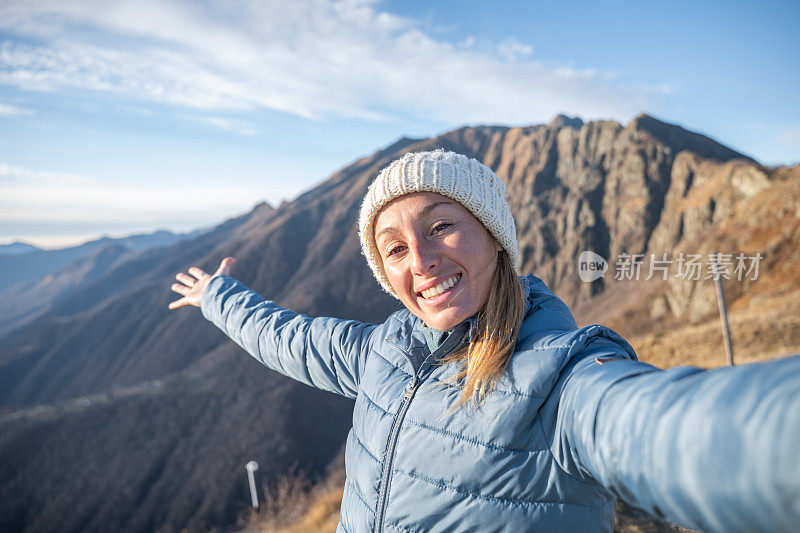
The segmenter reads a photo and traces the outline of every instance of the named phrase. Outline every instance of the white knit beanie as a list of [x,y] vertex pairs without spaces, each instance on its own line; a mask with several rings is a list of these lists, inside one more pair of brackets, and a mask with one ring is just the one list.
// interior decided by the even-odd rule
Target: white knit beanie
[[463,155],[439,149],[431,152],[407,153],[384,168],[370,185],[361,205],[359,219],[359,234],[362,251],[377,280],[386,291],[397,297],[384,271],[381,257],[374,238],[374,218],[380,209],[395,198],[415,192],[434,192],[448,197],[458,202],[471,212],[501,244],[508,254],[515,272],[518,267],[518,246],[515,224],[506,199],[507,191],[506,186],[491,169],[476,160]]

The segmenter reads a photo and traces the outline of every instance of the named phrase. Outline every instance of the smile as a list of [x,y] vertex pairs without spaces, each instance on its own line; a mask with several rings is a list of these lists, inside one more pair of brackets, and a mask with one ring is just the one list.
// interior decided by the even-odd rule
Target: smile
[[423,299],[430,299],[440,295],[451,290],[454,285],[460,280],[461,274],[459,273],[431,288],[425,290],[418,293]]

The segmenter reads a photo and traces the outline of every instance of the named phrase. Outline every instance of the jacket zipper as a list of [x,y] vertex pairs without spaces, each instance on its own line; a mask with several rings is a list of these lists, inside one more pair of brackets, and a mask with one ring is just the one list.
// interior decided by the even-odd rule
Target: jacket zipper
[[383,523],[388,496],[388,491],[389,479],[391,475],[391,468],[393,461],[401,424],[409,407],[414,394],[418,388],[420,383],[419,378],[415,375],[412,381],[406,388],[403,401],[397,413],[390,433],[390,437],[380,483],[381,490],[379,494],[375,526],[374,531],[378,533],[383,530]]
[[[381,475],[378,503],[376,510],[376,519],[374,533],[380,533],[383,529],[383,522],[388,501],[389,483],[391,476],[391,469],[395,454],[400,427],[415,393],[419,386],[421,381],[419,376],[426,364],[429,358],[441,353],[449,353],[459,348],[463,344],[464,338],[459,339],[456,347],[452,347],[451,337],[433,353],[429,355],[415,372],[412,380],[406,388],[402,402],[395,417],[390,433],[386,456]],[[403,353],[409,361],[414,366],[410,356],[401,349]]]

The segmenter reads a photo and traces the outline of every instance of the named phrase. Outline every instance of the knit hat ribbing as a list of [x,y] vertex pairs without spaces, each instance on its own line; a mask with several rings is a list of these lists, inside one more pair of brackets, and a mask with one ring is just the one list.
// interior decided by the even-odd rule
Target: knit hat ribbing
[[362,251],[375,277],[386,291],[397,297],[384,271],[381,257],[374,239],[374,218],[383,206],[396,198],[415,192],[434,192],[457,201],[472,213],[500,243],[509,255],[514,270],[518,269],[518,246],[515,224],[506,200],[507,192],[506,186],[491,169],[476,160],[463,155],[439,149],[431,152],[407,153],[384,168],[370,185],[361,205],[359,219],[359,235]]

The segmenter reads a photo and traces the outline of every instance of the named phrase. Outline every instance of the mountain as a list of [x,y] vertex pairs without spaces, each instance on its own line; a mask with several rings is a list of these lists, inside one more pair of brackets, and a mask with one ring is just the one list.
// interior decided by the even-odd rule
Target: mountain
[[56,300],[67,295],[80,286],[100,277],[113,267],[119,259],[128,254],[129,250],[117,244],[108,244],[89,252],[86,256],[79,259],[57,272],[33,281],[17,283],[0,291],[0,335],[16,328],[28,321],[47,308]]
[[38,248],[30,244],[22,242],[15,242],[10,244],[0,245],[0,256],[10,256],[19,255],[36,251],[41,250]]
[[[204,321],[196,309],[167,310],[173,275],[193,264],[212,272],[225,255],[238,258],[232,274],[268,298],[302,313],[379,322],[401,305],[379,289],[360,253],[356,229],[357,209],[370,181],[381,168],[406,152],[440,147],[471,155],[495,169],[508,186],[511,206],[520,231],[521,272],[538,274],[575,309],[579,319],[611,323],[627,336],[667,327],[675,332],[713,317],[715,297],[709,280],[615,281],[613,258],[623,254],[737,252],[764,254],[759,280],[728,286],[732,310],[767,299],[795,295],[800,284],[796,243],[800,234],[800,215],[794,205],[800,183],[799,167],[770,169],[706,137],[643,114],[624,126],[612,121],[587,122],[559,115],[548,124],[519,128],[492,126],[466,127],[429,139],[404,139],[348,165],[311,190],[273,210],[265,204],[202,235],[169,246],[114,258],[77,286],[39,311],[36,317],[0,338],[0,530],[120,530],[124,531],[229,528],[249,501],[242,465],[252,458],[260,463],[259,479],[270,487],[296,463],[315,477],[338,452],[350,423],[351,402],[315,391],[265,370]],[[584,249],[596,252],[612,264],[606,276],[586,284],[578,275],[577,257]],[[800,346],[800,327],[788,317],[780,347]],[[63,276],[72,279],[93,269],[88,263]]]
[[[186,234],[179,234],[163,231],[114,239],[106,237],[75,247],[58,250],[41,250],[34,248],[38,253],[6,259],[0,257],[0,269],[10,271],[9,279],[23,279],[11,285],[0,283],[0,335],[24,325],[46,310],[56,301],[67,298],[81,287],[101,277],[123,259],[130,259],[148,249],[163,247],[201,235],[209,230],[202,229]],[[62,262],[75,258],[62,267]],[[24,268],[24,272],[17,271]]]
[[202,229],[186,234],[177,234],[163,230],[148,234],[143,234],[120,238],[105,237],[76,246],[53,250],[44,250],[22,243],[0,246],[0,290],[24,282],[35,281],[49,274],[53,274],[105,246],[114,245],[126,250],[140,250],[171,245],[185,239],[190,239],[206,231]]

